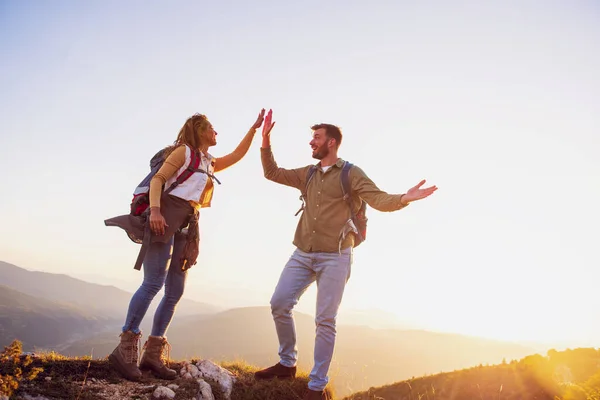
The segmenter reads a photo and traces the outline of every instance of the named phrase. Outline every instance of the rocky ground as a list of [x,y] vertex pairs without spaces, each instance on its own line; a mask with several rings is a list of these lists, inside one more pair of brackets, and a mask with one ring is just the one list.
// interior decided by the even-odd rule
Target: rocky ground
[[[36,367],[42,370],[32,380],[22,379],[10,400],[160,400],[168,399],[187,400],[300,400],[307,385],[307,376],[303,372],[295,380],[271,381],[255,381],[254,376],[255,367],[240,363],[235,363],[219,365],[209,360],[195,360],[170,363],[170,367],[178,371],[178,377],[171,381],[160,380],[153,377],[150,372],[145,372],[140,382],[131,382],[123,379],[111,369],[107,360],[71,359],[60,356],[45,355],[40,357],[31,357],[32,362],[23,370],[23,376]],[[15,371],[0,364],[0,378]],[[8,399],[0,394],[0,400]]]
[[64,360],[44,365],[44,369],[35,380],[22,383],[17,393],[13,398],[26,400],[67,399],[95,400],[99,399],[120,400],[150,399],[201,400],[230,400],[236,377],[233,373],[208,360],[178,363],[170,365],[179,372],[179,377],[172,381],[157,380],[148,371],[140,382],[129,382],[118,377],[108,366],[107,362],[76,360],[68,361]]

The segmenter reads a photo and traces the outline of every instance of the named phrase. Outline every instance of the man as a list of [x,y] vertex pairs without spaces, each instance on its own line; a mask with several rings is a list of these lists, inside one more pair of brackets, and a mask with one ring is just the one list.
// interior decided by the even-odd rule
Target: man
[[[297,227],[293,243],[296,248],[283,270],[270,302],[280,346],[279,351],[280,363],[255,373],[256,379],[294,378],[296,373],[297,352],[295,327],[292,311],[300,297],[313,282],[317,282],[316,336],[314,351],[314,365],[309,377],[308,389],[304,397],[305,400],[328,398],[325,388],[328,382],[328,373],[334,349],[336,330],[336,317],[350,273],[355,236],[359,231],[352,225],[350,208],[344,199],[340,177],[345,161],[338,157],[338,150],[342,140],[342,134],[339,128],[330,124],[319,124],[312,127],[313,137],[310,143],[313,158],[320,160],[306,188],[307,174],[311,166],[294,169],[286,169],[278,167],[270,147],[270,133],[275,123],[271,120],[273,111],[269,111],[263,126],[261,156],[265,177],[272,181],[296,188],[306,194],[306,203]],[[423,189],[424,180],[403,194],[389,194],[379,189],[358,166],[352,166],[348,173],[355,213],[361,205],[361,199],[374,209],[384,212],[400,210],[412,202],[427,197],[438,189],[434,186]]]

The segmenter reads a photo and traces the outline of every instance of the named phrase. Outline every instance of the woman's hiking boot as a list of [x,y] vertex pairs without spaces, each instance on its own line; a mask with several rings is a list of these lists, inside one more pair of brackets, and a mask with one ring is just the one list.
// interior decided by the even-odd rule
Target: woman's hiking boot
[[143,370],[151,370],[158,378],[171,380],[177,378],[177,373],[175,370],[167,368],[168,362],[168,358],[171,346],[170,345],[165,337],[153,336],[149,336],[148,339],[144,345],[144,351],[141,358],[139,368]]
[[142,333],[136,334],[130,331],[121,332],[119,344],[108,357],[110,365],[127,380],[137,381],[141,378],[142,374],[137,364],[138,360],[139,344]]

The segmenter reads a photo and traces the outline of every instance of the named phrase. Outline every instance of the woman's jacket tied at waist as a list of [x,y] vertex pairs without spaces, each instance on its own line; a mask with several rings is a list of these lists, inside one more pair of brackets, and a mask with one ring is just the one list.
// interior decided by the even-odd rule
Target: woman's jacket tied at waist
[[161,242],[166,243],[174,235],[186,235],[186,242],[182,256],[180,260],[172,260],[175,262],[180,261],[182,270],[186,270],[195,265],[199,254],[199,230],[198,226],[199,212],[187,200],[168,194],[163,193],[161,197],[161,212],[166,222],[165,233],[161,235],[157,235],[152,232],[149,223],[149,209],[140,215],[126,214],[104,220],[106,226],[115,226],[123,229],[131,240],[142,245],[133,269],[140,270],[148,247],[153,242]]

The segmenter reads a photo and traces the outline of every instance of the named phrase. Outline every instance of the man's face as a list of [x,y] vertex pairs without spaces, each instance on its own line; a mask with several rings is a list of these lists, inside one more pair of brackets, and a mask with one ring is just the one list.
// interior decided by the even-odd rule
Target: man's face
[[312,140],[309,143],[313,151],[312,157],[320,160],[324,158],[328,155],[330,150],[329,146],[332,142],[332,140],[326,136],[326,132],[324,128],[321,128],[314,131]]

